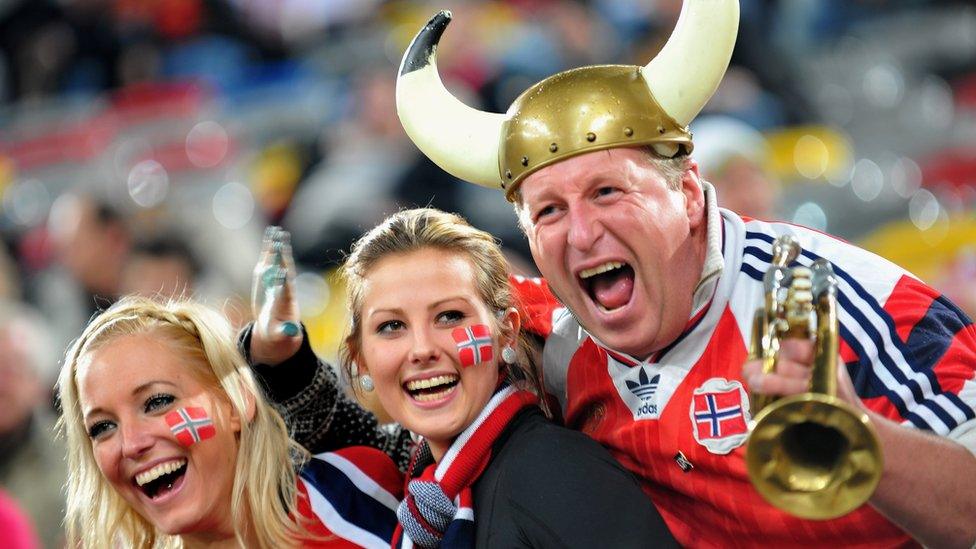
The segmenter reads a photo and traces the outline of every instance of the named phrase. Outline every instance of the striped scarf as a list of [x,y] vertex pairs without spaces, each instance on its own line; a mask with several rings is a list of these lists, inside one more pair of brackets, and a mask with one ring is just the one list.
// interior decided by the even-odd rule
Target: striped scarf
[[471,487],[490,462],[492,444],[516,414],[523,408],[537,404],[537,398],[532,393],[505,385],[498,390],[474,422],[459,435],[438,464],[434,463],[426,442],[422,442],[412,460],[409,472],[411,477],[406,486],[405,495],[397,510],[399,524],[394,534],[392,546],[396,548],[474,547],[475,542]]

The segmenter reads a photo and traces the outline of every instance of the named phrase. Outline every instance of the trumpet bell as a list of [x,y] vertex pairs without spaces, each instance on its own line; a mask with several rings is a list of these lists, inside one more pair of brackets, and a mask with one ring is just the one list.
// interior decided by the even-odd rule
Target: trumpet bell
[[881,452],[877,437],[867,415],[834,396],[821,393],[806,393],[780,399],[765,408],[756,416],[746,453],[746,463],[749,476],[757,490],[767,502],[800,518],[819,520],[835,518],[849,513],[864,503],[874,491],[880,479],[882,466]]

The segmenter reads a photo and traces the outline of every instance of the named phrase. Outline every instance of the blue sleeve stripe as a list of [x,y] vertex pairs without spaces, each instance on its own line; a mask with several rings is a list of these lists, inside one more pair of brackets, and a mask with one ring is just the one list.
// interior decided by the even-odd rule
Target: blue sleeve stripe
[[317,490],[335,509],[344,520],[385,540],[391,540],[397,524],[397,518],[395,512],[385,505],[362,491],[338,468],[324,460],[310,459],[299,475],[309,483],[308,488]]
[[848,344],[859,358],[858,362],[854,364],[856,369],[851,373],[851,364],[848,364],[849,373],[855,382],[855,387],[859,396],[863,398],[870,398],[879,394],[884,395],[895,407],[902,417],[910,420],[921,428],[933,430],[922,418],[916,416],[917,420],[911,420],[910,416],[915,416],[915,414],[910,413],[907,404],[899,394],[890,388],[879,378],[868,360],[864,358],[867,354],[859,341],[845,326],[841,325],[839,330],[842,337]]
[[[916,402],[921,403],[925,398],[925,392],[916,379],[909,378],[895,363],[893,358],[888,352],[881,335],[865,315],[849,298],[844,292],[838,292],[838,302],[868,337],[869,341],[874,344],[877,350],[879,361],[897,382],[907,387],[910,391]],[[929,380],[934,392],[941,392],[937,382],[934,377],[934,373],[930,371],[923,372]],[[857,337],[848,332],[851,339]],[[858,354],[858,356],[871,356]]]
[[932,399],[926,399],[920,403],[921,405],[926,407],[936,414],[939,418],[950,430],[958,424],[958,423],[945,409]]
[[942,295],[933,300],[925,314],[912,329],[907,339],[907,345],[922,368],[929,369],[933,368],[951,346],[953,340],[958,332],[962,330],[970,323],[968,318],[953,304]]
[[944,392],[943,394],[947,399],[951,401],[961,410],[962,410],[967,420],[976,419],[976,412],[971,404],[968,404],[959,397],[959,395],[951,392]]

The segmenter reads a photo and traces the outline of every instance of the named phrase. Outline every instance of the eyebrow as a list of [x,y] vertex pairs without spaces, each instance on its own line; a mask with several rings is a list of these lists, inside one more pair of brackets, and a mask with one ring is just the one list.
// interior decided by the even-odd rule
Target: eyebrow
[[[131,396],[135,396],[145,391],[155,385],[167,385],[177,389],[179,387],[171,382],[163,380],[152,380],[138,386],[131,392]],[[84,417],[86,420],[91,416],[99,413],[103,413],[105,411],[100,407],[96,407],[84,413]]]
[[[466,304],[470,304],[470,300],[463,296],[458,295],[445,298],[437,301],[428,306],[428,310],[437,308],[445,303],[457,300],[465,302]],[[403,309],[397,307],[389,308],[377,309],[369,313],[369,317],[371,317],[383,313],[403,314]]]

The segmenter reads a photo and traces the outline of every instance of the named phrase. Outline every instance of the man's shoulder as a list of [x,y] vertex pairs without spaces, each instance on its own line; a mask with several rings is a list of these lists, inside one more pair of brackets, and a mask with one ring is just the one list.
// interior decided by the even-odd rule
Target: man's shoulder
[[516,275],[509,275],[509,282],[515,303],[521,314],[523,329],[547,339],[551,333],[555,320],[555,315],[560,311],[565,309],[549,288],[548,282],[544,278]]
[[870,251],[832,235],[815,229],[784,222],[770,222],[758,220],[747,220],[744,224],[744,262],[750,264],[768,263],[773,241],[780,236],[789,235],[796,238],[801,248],[800,262],[806,264],[822,258],[829,261],[843,285],[850,285],[849,291],[857,290],[865,295],[871,295],[883,302],[898,282],[906,277],[918,280],[915,276],[896,264]]

